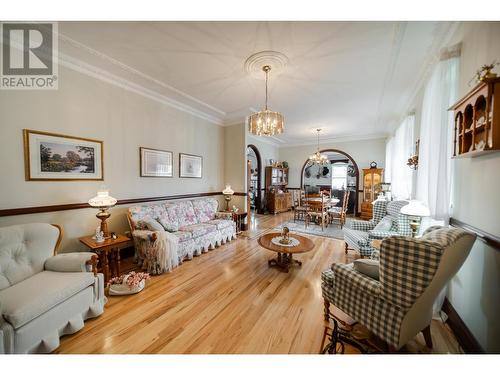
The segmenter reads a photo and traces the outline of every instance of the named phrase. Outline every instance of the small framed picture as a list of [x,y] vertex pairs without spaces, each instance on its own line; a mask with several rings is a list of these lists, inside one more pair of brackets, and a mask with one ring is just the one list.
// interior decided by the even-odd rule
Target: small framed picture
[[42,181],[85,180],[103,180],[103,142],[96,140],[64,135],[31,130],[23,128],[24,143],[25,177],[27,181],[37,180]]
[[202,157],[200,156],[188,154],[180,153],[179,156],[179,176],[182,178],[202,178]]
[[173,177],[173,153],[169,151],[140,147],[140,177]]

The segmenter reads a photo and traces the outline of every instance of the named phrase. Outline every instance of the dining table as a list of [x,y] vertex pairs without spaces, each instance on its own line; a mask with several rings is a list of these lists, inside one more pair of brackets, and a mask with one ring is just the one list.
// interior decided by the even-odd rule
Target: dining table
[[[326,206],[332,207],[337,205],[337,202],[338,204],[340,200],[337,198],[331,197],[333,198],[323,198],[323,202],[325,203],[325,207]],[[316,203],[320,203],[322,202],[322,198],[320,197],[309,197],[311,198],[306,198],[305,197],[304,202],[308,203],[312,202]]]

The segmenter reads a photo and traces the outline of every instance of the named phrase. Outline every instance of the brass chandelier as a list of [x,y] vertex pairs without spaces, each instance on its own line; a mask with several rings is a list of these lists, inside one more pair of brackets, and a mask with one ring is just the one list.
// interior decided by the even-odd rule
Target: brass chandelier
[[314,154],[309,157],[309,161],[313,163],[315,163],[321,165],[329,164],[330,162],[327,156],[320,153],[319,138],[319,134],[320,136],[321,129],[316,129],[317,133],[317,137],[318,141],[317,146],[317,150]]
[[265,99],[265,109],[261,111],[251,114],[248,118],[249,132],[258,136],[272,136],[283,133],[284,127],[284,118],[281,113],[268,110],[267,101],[268,103],[268,76],[271,69],[270,65],[264,65],[262,69],[266,75],[265,82],[266,80]]

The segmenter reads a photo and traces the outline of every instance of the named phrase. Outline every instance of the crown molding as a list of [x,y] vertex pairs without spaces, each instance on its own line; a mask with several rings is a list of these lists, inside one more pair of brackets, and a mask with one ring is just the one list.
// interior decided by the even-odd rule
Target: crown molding
[[[107,55],[73,39],[63,34],[59,33],[59,53],[58,55],[59,65],[119,87],[156,101],[192,115],[217,125],[224,125],[224,117],[226,113],[161,81],[147,75]],[[83,54],[91,60],[97,60],[100,64],[90,63],[69,53],[61,53],[62,47]],[[108,69],[102,67],[97,65],[105,65]],[[113,73],[109,70],[113,69]],[[189,104],[184,103],[185,100]]]
[[[368,140],[375,139],[386,139],[388,135],[387,133],[372,133],[370,134],[358,134],[346,135],[321,139],[319,143],[320,145],[325,145],[334,143],[338,143],[358,141]],[[287,143],[279,145],[279,148],[284,148],[291,147],[317,145],[319,142],[313,140],[305,142],[297,141],[289,141],[283,140]]]

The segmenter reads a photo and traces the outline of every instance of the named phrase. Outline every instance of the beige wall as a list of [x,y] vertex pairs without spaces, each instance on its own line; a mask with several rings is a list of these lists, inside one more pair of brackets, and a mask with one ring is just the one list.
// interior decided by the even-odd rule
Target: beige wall
[[[100,185],[104,183],[114,198],[121,199],[217,191],[221,191],[224,183],[224,128],[126,90],[65,68],[59,67],[59,91],[0,91],[0,167],[3,172],[1,179],[0,209],[85,202],[95,194]],[[61,182],[25,181],[24,170],[22,132],[23,128],[46,131],[102,140],[104,144],[104,181],[73,181]],[[0,226],[20,223],[40,221],[61,224],[65,231],[64,250],[81,249],[76,238],[93,232],[98,223],[95,217],[95,209],[82,209],[71,211],[9,217],[0,217]],[[139,146],[170,150],[174,155],[174,178],[139,178]],[[178,174],[178,152],[195,154],[203,156],[203,179],[179,179]],[[126,231],[125,207],[117,206],[111,210],[110,229],[114,231]]]
[[[224,127],[224,152],[225,156],[224,161],[224,184],[229,184],[235,192],[246,192],[246,171],[247,167],[246,160],[246,133],[244,124],[237,124],[235,125]],[[231,206],[235,205],[243,211],[246,211],[246,197],[238,196],[233,196],[230,204]]]
[[[489,351],[500,352],[500,324],[498,318],[500,307],[500,250],[496,250],[477,240],[471,254],[462,268],[450,284],[448,298],[466,324],[483,347]],[[453,161],[455,170],[453,186],[453,217],[500,237],[500,154],[475,158],[457,159]],[[472,88],[467,85],[474,73],[480,66],[495,60],[500,61],[500,23],[476,22],[472,23],[464,23],[458,31],[454,42],[462,41],[462,53],[460,65],[460,92],[463,96]],[[497,66],[496,71],[500,71]]]
[[[319,149],[336,149],[347,153],[354,159],[359,169],[360,176],[359,185],[359,190],[363,189],[362,178],[362,168],[369,168],[369,164],[373,161],[377,162],[378,167],[384,167],[385,163],[385,138],[378,138],[369,140],[349,141],[337,142],[321,144]],[[305,162],[312,153],[314,153],[317,147],[316,145],[307,145],[305,146],[299,146],[281,147],[279,150],[279,160],[284,161],[288,161],[289,165],[289,187],[300,188],[302,168]],[[360,210],[362,195],[358,193],[358,210]]]
[[[369,168],[369,163],[373,161],[377,162],[378,166],[383,168],[385,164],[385,138],[379,138],[366,140],[352,141],[329,143],[320,145],[320,149],[336,149],[348,153],[355,161],[362,175],[361,169],[365,168]],[[317,146],[313,145],[307,145],[305,146],[299,146],[281,147],[279,150],[279,159],[282,161],[288,161],[290,170],[289,183],[289,187],[300,187],[301,173],[303,165],[310,155],[314,153]],[[360,181],[360,189],[362,189],[362,181]]]

